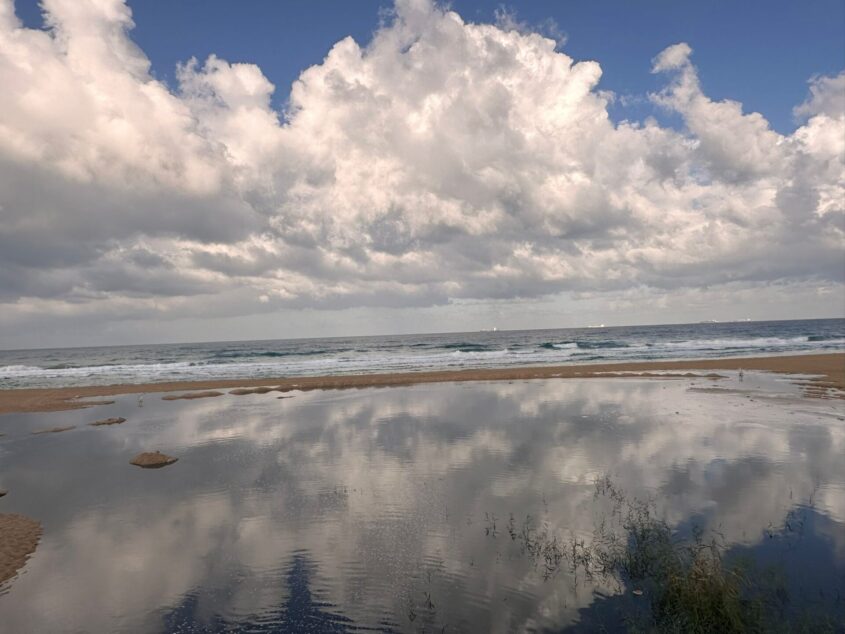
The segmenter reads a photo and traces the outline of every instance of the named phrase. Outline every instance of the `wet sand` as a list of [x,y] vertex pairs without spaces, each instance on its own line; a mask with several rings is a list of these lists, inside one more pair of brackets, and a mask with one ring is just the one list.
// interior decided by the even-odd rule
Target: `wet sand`
[[[691,360],[611,363],[602,364],[457,370],[383,374],[214,380],[58,388],[40,388],[0,390],[0,413],[61,411],[89,407],[104,401],[82,400],[113,395],[264,387],[283,392],[294,390],[342,389],[411,385],[424,383],[562,378],[588,378],[626,376],[649,376],[659,372],[663,376],[684,376],[691,372],[716,373],[720,370],[751,370],[800,375],[812,375],[812,379],[798,380],[808,396],[842,398],[845,394],[845,352],[823,354]],[[197,394],[177,398],[197,398]]]
[[31,432],[34,435],[48,434],[59,433],[70,430],[75,429],[75,426],[63,426],[61,427],[56,427],[44,429],[35,430]]
[[91,426],[109,426],[119,424],[121,424],[127,420],[122,417],[111,417],[90,423]]
[[[218,391],[202,391],[200,392],[192,392],[176,395],[169,395],[162,397],[165,400],[192,400],[196,399],[223,396],[223,393]],[[178,389],[184,389],[182,388],[175,388]],[[179,385],[178,383],[173,385]],[[150,391],[156,391],[155,389]],[[186,389],[191,389],[189,388],[183,388]]]
[[24,566],[29,556],[35,551],[42,532],[41,524],[35,520],[16,514],[0,514],[0,584],[15,576],[20,569]]
[[150,469],[153,468],[161,468],[175,463],[179,459],[164,454],[159,451],[153,452],[144,452],[139,454],[129,462],[130,464],[144,468]]

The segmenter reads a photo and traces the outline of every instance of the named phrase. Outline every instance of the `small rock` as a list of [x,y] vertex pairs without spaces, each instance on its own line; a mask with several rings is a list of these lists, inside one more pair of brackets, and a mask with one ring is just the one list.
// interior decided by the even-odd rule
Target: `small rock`
[[635,596],[642,596],[643,594],[643,590],[641,589],[635,589],[634,588],[633,593]]
[[159,468],[170,465],[176,462],[178,459],[157,451],[155,452],[144,452],[136,456],[130,463],[143,468]]
[[7,495],[8,491],[4,489],[0,489],[0,497]]

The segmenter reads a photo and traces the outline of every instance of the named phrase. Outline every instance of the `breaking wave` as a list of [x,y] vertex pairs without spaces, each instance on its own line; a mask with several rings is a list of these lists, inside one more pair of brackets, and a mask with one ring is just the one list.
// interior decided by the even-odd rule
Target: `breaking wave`
[[845,350],[845,319],[796,322],[761,322],[750,324],[718,324],[602,329],[601,333],[585,330],[479,332],[456,335],[409,335],[405,336],[248,342],[228,344],[190,344],[56,350],[0,351],[0,388],[240,378],[425,371],[451,369],[692,358]]

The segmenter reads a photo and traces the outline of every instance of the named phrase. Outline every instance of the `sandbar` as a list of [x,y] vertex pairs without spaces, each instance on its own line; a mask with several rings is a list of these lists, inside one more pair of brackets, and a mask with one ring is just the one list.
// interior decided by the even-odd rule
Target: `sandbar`
[[189,392],[184,394],[164,396],[166,400],[223,395],[207,391],[237,388],[253,388],[272,385],[276,391],[345,389],[412,385],[425,383],[568,378],[606,378],[612,376],[636,377],[659,373],[664,377],[684,376],[692,372],[710,373],[743,369],[806,376],[798,381],[807,396],[842,398],[845,394],[845,352],[817,354],[663,361],[644,361],[576,365],[428,371],[420,372],[298,377],[229,379],[55,388],[35,388],[0,390],[0,413],[61,411],[89,407],[95,403],[81,399],[94,397],[159,392]]
[[42,529],[40,523],[27,517],[16,514],[0,514],[0,584],[15,576],[24,565],[29,557],[35,550],[42,533]]
[[161,468],[175,463],[178,459],[164,454],[159,451],[153,452],[144,452],[137,455],[130,462],[130,464],[144,468]]
[[35,430],[31,432],[34,435],[48,434],[59,433],[70,430],[75,429],[75,426],[64,426],[62,427],[56,427],[44,429]]
[[111,417],[90,423],[91,426],[108,426],[112,425],[121,424],[127,420],[122,417]]
[[[164,400],[193,400],[203,398],[208,398],[222,396],[224,392],[214,391],[197,391],[193,392],[189,392],[175,395],[168,395],[161,398]],[[191,388],[183,388],[179,387],[174,389],[193,389]],[[182,384],[173,384],[177,386]],[[158,390],[149,390],[152,391],[160,391]],[[154,386],[158,384],[150,384]]]

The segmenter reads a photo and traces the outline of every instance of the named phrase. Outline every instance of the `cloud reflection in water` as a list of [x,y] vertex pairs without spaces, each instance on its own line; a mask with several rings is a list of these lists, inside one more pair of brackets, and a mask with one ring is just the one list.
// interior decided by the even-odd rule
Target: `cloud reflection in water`
[[[180,403],[150,399],[141,410],[128,398],[98,411],[12,416],[0,418],[0,477],[12,492],[2,511],[22,512],[44,521],[45,537],[25,573],[0,595],[0,618],[13,631],[212,630],[247,626],[259,632],[314,628],[395,630],[446,628],[500,631],[559,626],[573,622],[595,599],[591,589],[564,570],[547,581],[532,561],[515,551],[503,530],[508,518],[532,516],[559,534],[590,537],[597,518],[593,479],[607,473],[634,496],[654,496],[660,511],[672,525],[718,525],[731,545],[753,551],[765,544],[767,527],[781,526],[790,510],[812,501],[814,518],[793,550],[841,576],[845,565],[845,474],[841,468],[845,431],[829,404],[738,393],[712,394],[688,390],[694,381],[590,380],[428,385],[403,388],[304,393],[282,401],[269,394]],[[176,465],[154,473],[130,468],[127,459],[139,451],[159,448],[180,458]],[[82,424],[61,437],[29,437],[28,430],[57,421]],[[117,429],[97,429],[81,425],[102,413],[130,419]],[[499,519],[499,536],[484,534],[491,515]]]

